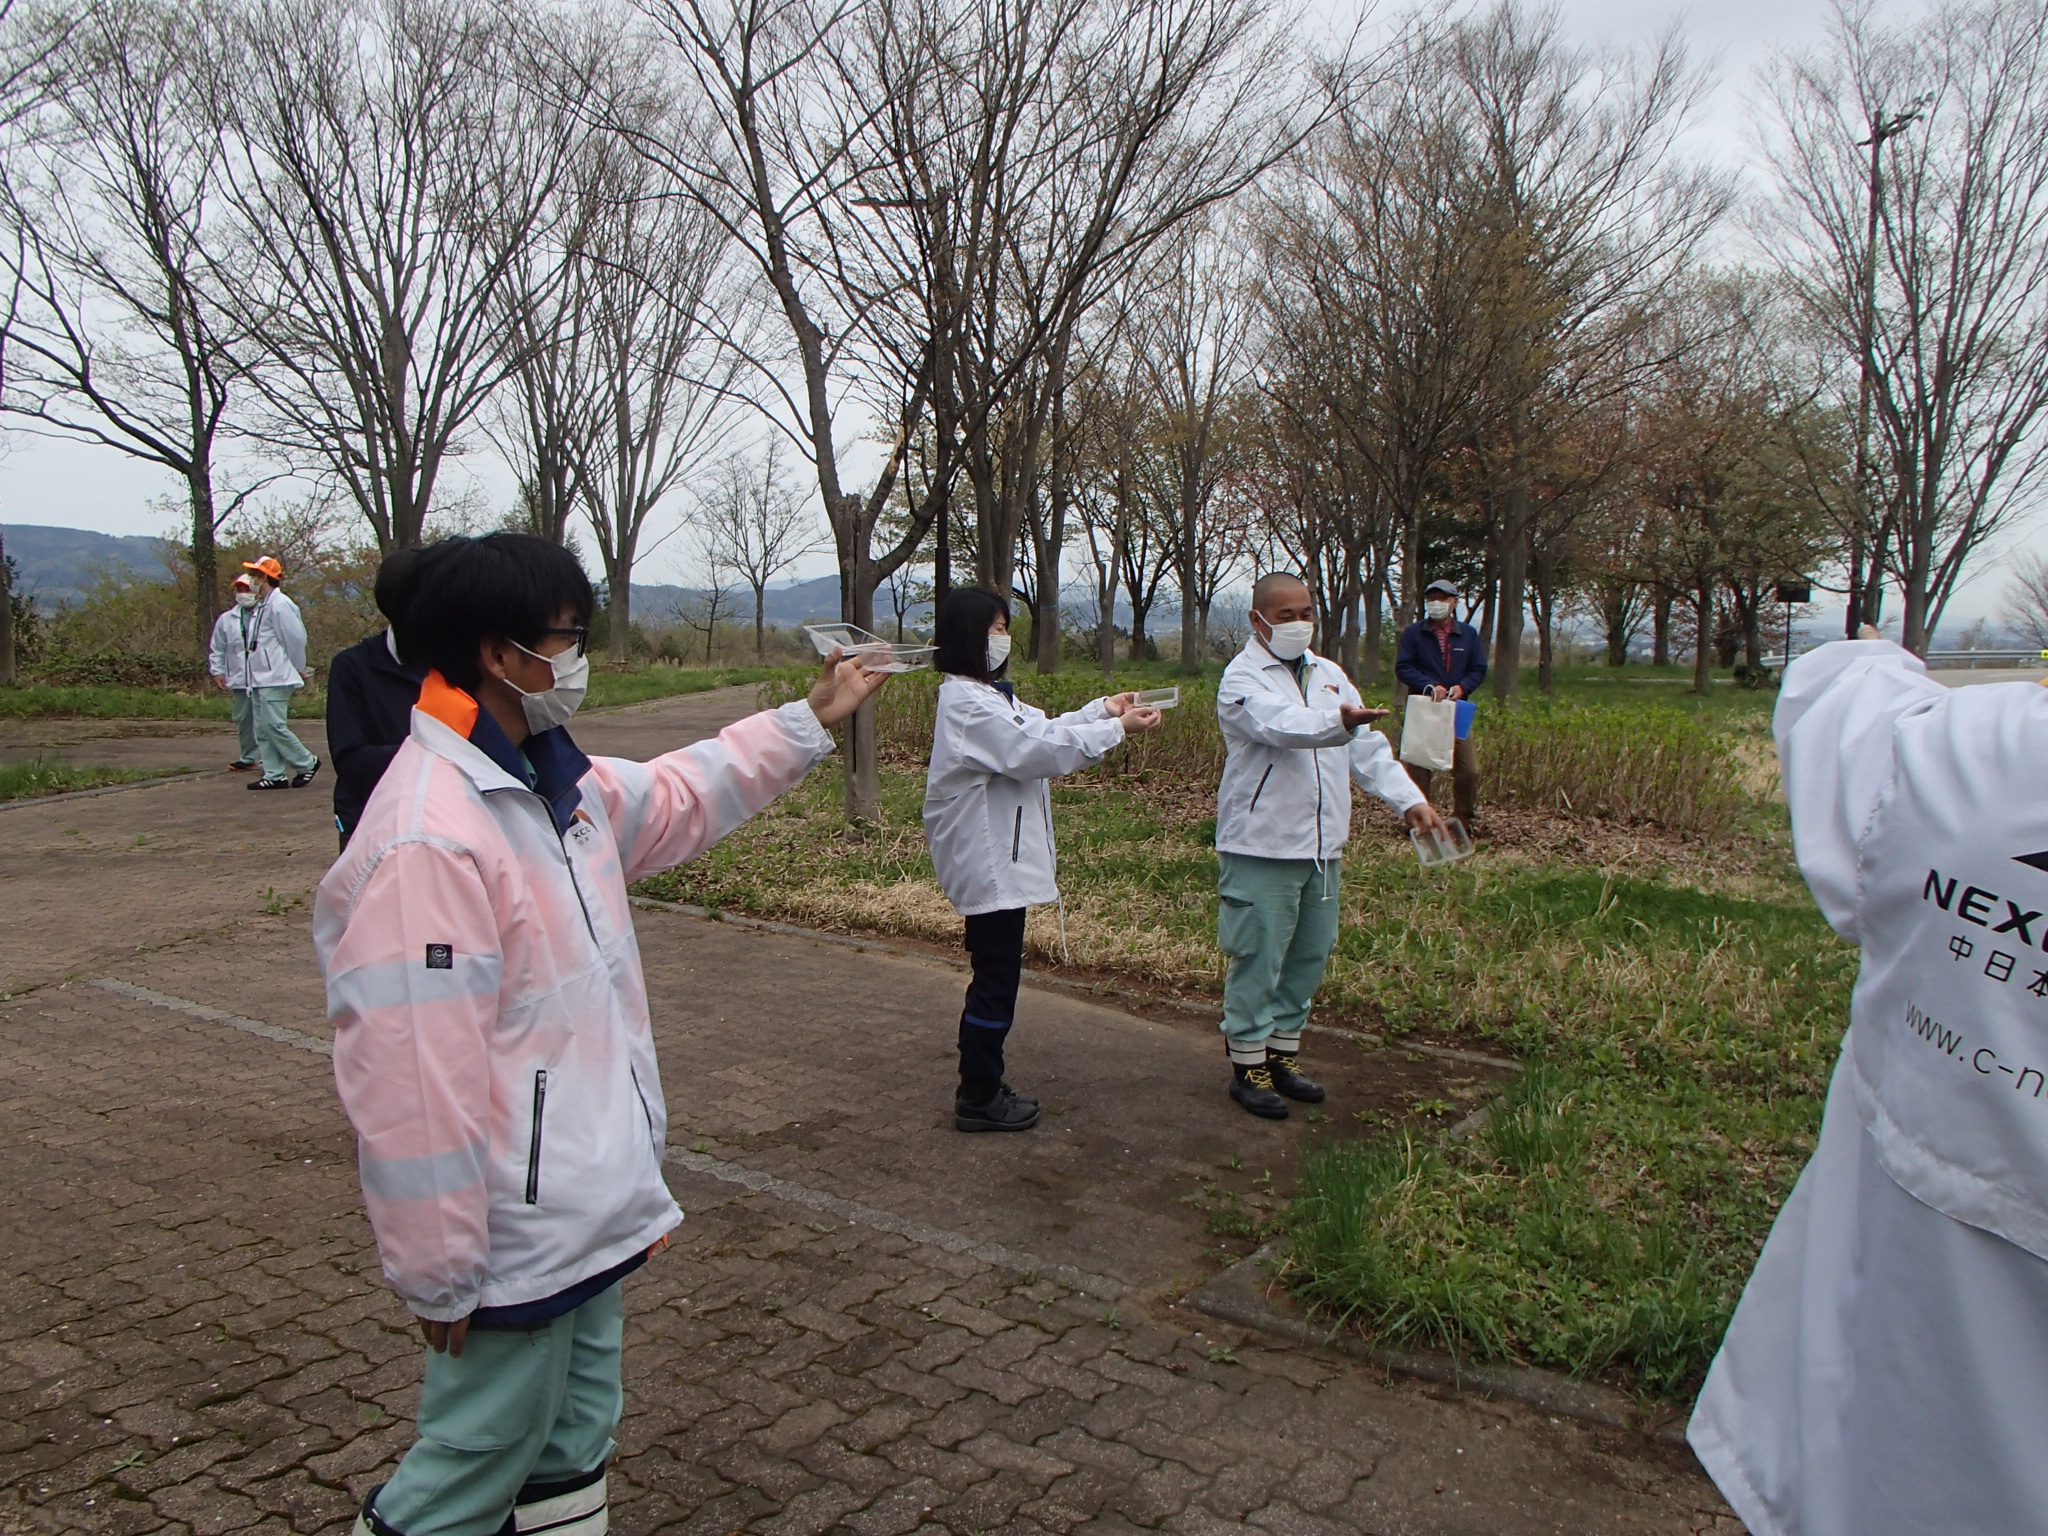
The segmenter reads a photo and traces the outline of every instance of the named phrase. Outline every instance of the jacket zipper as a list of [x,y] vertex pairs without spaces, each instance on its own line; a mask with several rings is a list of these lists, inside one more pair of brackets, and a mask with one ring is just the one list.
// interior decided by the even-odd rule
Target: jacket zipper
[[1261,778],[1250,803],[1247,814],[1254,812],[1268,780],[1273,770],[1275,765],[1269,764]]
[[1021,846],[1021,834],[1022,808],[1021,803],[1017,809],[1013,834],[1013,843],[1011,860],[1013,864],[1019,862]]
[[547,1071],[542,1069],[536,1071],[534,1081],[532,1119],[527,1176],[525,1187],[525,1203],[529,1205],[537,1204],[544,1107],[547,1085]]

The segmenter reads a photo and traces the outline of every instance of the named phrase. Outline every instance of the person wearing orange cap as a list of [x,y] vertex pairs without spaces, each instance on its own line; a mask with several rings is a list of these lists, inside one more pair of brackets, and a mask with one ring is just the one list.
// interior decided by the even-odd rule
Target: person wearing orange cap
[[229,767],[238,773],[256,768],[260,756],[255,731],[252,695],[248,685],[248,641],[257,601],[251,577],[246,572],[232,581],[234,605],[219,615],[212,633],[209,656],[209,673],[216,686],[229,696],[232,717],[237,729],[239,754]]
[[307,634],[299,608],[282,590],[284,568],[274,556],[243,562],[257,596],[244,647],[245,670],[263,775],[245,787],[256,791],[310,786],[321,762],[294,734],[287,723],[290,697],[304,682]]

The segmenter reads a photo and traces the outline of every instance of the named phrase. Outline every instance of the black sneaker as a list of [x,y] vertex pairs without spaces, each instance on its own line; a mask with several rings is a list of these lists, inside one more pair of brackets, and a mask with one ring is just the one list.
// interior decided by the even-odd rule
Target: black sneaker
[[316,758],[314,765],[309,769],[295,775],[288,781],[291,788],[301,788],[310,785],[314,780],[321,766],[320,760]]
[[1008,1132],[1029,1130],[1038,1122],[1041,1108],[1035,1099],[1019,1096],[1005,1084],[988,1103],[980,1106],[969,1105],[956,1098],[955,1107],[955,1127],[964,1132]]
[[1295,1055],[1269,1052],[1266,1064],[1274,1089],[1283,1096],[1303,1103],[1322,1103],[1326,1096],[1325,1089],[1321,1084],[1301,1074],[1298,1069],[1298,1059]]
[[1286,1101],[1274,1090],[1274,1076],[1267,1065],[1245,1066],[1233,1063],[1233,1079],[1229,1094],[1239,1105],[1256,1116],[1276,1120],[1289,1118],[1290,1113]]
[[228,764],[231,772],[246,772],[256,769],[260,764],[255,760],[237,759]]
[[259,778],[245,785],[246,789],[253,791],[286,789],[292,786],[293,780],[286,778]]

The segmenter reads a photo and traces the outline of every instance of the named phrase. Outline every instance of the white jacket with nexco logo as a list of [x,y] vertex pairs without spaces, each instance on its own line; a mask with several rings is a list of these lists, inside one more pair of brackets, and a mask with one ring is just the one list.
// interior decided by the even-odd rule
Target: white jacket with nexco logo
[[1350,779],[1401,813],[1425,799],[1395,758],[1386,737],[1368,728],[1345,729],[1338,706],[1360,706],[1361,696],[1337,664],[1309,652],[1298,680],[1295,665],[1275,658],[1255,636],[1226,669],[1217,696],[1217,711],[1227,750],[1219,792],[1215,847],[1219,852],[1273,859],[1325,860],[1339,856],[1348,839],[1351,821]]
[[1058,897],[1047,778],[1074,773],[1102,759],[1124,739],[1122,721],[1108,715],[1101,698],[1056,719],[986,683],[948,675],[940,686],[923,819],[935,872],[947,898],[963,917],[1054,902]]
[[2048,1412],[2048,895],[2048,690],[2026,683],[1943,688],[1912,655],[1885,641],[1840,641],[1801,657],[1787,669],[1774,723],[1798,863],[1827,922],[1862,952],[1847,1036],[1833,1076],[1816,1150],[1778,1215],[1690,1419],[1687,1438],[1748,1529],[1760,1536],[1987,1536],[2042,1529],[2048,1486],[2039,1429]]
[[2048,689],[2025,683],[1947,688],[1928,677],[1920,661],[1888,641],[1844,641],[1799,658],[1786,677],[1775,724],[1799,865],[1831,926],[1864,951],[1852,1003],[1848,1055],[1858,1108],[1890,1177],[1926,1204],[2048,1259],[2048,818]]

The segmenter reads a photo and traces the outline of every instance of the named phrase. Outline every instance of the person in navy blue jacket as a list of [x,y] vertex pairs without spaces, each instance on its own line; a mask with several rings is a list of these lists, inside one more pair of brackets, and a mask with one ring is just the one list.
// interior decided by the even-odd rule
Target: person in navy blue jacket
[[[1408,626],[1399,637],[1395,673],[1409,695],[1423,694],[1438,700],[1467,700],[1483,682],[1488,671],[1478,630],[1455,617],[1459,594],[1454,584],[1441,579],[1430,582],[1424,592],[1424,617]],[[1468,736],[1456,741],[1452,771],[1455,815],[1469,826],[1475,816],[1478,776],[1472,739]],[[1403,764],[1426,796],[1433,778],[1432,771]]]
[[412,709],[419,696],[425,670],[404,663],[398,639],[403,612],[410,599],[417,551],[401,549],[387,554],[379,569],[374,590],[375,602],[390,627],[336,654],[329,664],[326,730],[334,774],[333,802],[341,847],[345,848],[373,790],[410,732]]

